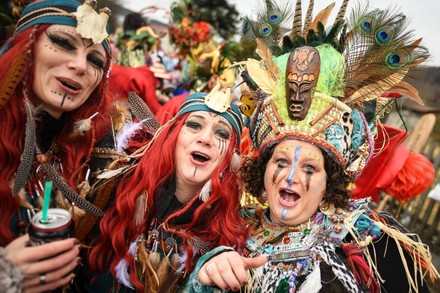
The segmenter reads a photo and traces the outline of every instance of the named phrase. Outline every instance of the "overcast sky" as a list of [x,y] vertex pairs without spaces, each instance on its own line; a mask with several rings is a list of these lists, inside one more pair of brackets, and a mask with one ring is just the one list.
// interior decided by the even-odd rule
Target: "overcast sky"
[[[432,56],[425,64],[429,66],[440,66],[440,1],[438,0],[369,0],[370,6],[381,8],[392,7],[396,6],[411,19],[410,28],[415,30],[415,37],[423,37],[422,45],[426,46],[429,50]],[[125,7],[134,11],[139,11],[146,7],[153,6],[165,8],[169,8],[173,0],[125,0]],[[227,0],[232,4],[234,4],[239,12],[244,15],[250,15],[254,11],[258,0]],[[330,1],[316,0],[314,6],[314,15],[326,6],[331,3]],[[342,0],[337,0],[334,10],[334,15],[338,11]],[[306,12],[309,1],[303,0],[303,15]],[[355,6],[356,1],[351,0],[348,8]],[[278,3],[286,3],[282,0],[274,0]],[[333,15],[329,20],[330,24],[335,16]],[[290,0],[293,6],[297,1]]]

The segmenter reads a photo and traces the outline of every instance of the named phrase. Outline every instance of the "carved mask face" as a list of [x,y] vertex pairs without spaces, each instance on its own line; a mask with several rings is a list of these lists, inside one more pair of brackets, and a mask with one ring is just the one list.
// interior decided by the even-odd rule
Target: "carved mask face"
[[318,51],[314,47],[304,46],[297,49],[291,53],[288,60],[286,71],[286,100],[289,117],[294,120],[303,120],[307,114],[311,104],[311,96],[315,87],[316,87],[320,69],[320,59]]

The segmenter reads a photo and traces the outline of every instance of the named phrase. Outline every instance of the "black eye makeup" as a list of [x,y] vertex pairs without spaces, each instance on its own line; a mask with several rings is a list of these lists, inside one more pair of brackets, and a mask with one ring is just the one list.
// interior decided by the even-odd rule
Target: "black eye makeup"
[[201,128],[201,124],[197,122],[191,120],[187,120],[185,123],[186,127],[196,130],[200,129]]
[[77,49],[76,47],[70,39],[58,33],[55,33],[50,31],[46,31],[46,34],[50,41],[55,45],[59,47],[69,51],[73,51]]
[[[76,38],[71,35],[70,33],[62,31],[46,31],[46,34],[50,41],[57,47],[73,53],[79,49],[78,44],[76,44]],[[87,54],[87,61],[95,67],[104,70],[106,61],[105,57],[95,51],[91,51],[91,52]]]
[[104,70],[105,64],[105,60],[102,60],[102,58],[98,57],[94,54],[88,54],[87,56],[87,60],[95,66],[103,70]]
[[216,135],[220,138],[225,140],[229,140],[231,137],[231,132],[227,129],[226,129],[221,128],[216,130]]

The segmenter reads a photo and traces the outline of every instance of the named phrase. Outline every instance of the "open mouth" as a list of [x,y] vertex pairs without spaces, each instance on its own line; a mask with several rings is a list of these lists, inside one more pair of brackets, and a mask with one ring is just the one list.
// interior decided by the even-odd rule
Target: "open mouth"
[[62,79],[58,79],[61,84],[65,87],[74,91],[77,91],[81,89],[81,85],[77,83],[70,81]]
[[207,155],[197,152],[192,153],[191,155],[195,161],[203,163],[209,160],[210,159]]
[[295,192],[291,190],[285,189],[281,189],[279,192],[280,196],[283,201],[292,204],[290,203],[295,203],[299,198],[300,200],[300,195]]

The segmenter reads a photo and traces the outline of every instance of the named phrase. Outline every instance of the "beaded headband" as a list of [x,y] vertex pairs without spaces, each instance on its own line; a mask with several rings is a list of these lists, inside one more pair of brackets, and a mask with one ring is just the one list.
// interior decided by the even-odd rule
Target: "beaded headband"
[[267,17],[260,17],[257,25],[245,19],[244,32],[253,35],[261,60],[249,59],[244,62],[245,66],[242,76],[248,85],[253,97],[243,109],[255,108],[250,117],[250,135],[255,148],[261,151],[269,144],[287,137],[291,137],[317,144],[343,166],[348,175],[355,177],[363,170],[373,151],[376,122],[390,107],[391,99],[386,98],[392,93],[400,97],[404,94],[421,102],[416,90],[409,90],[411,86],[402,81],[409,67],[423,62],[428,56],[426,49],[419,46],[420,40],[410,41],[411,34],[405,30],[405,16],[395,11],[364,8],[355,9],[346,23],[344,17],[348,1],[344,0],[334,25],[326,31],[324,27],[334,5],[330,5],[322,11],[312,20],[312,5],[308,10],[306,20],[302,22],[301,1],[296,4],[292,30],[283,36],[279,35],[279,24],[286,20],[281,18],[285,15],[273,1],[266,1],[267,9],[265,13]]

